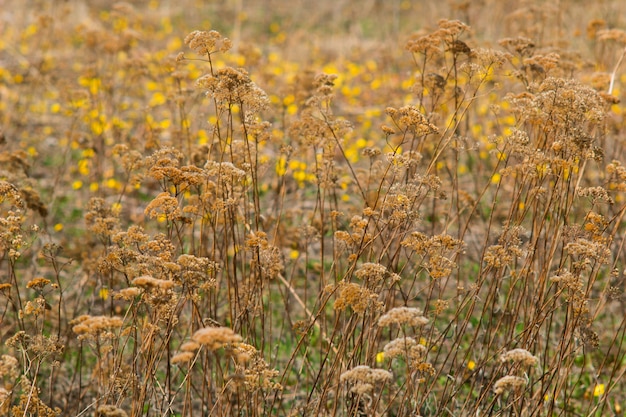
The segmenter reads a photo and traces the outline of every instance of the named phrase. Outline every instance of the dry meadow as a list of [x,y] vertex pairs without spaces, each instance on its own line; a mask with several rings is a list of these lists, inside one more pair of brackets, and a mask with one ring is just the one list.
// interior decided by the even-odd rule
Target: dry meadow
[[626,7],[621,1],[472,1],[138,0],[133,2],[4,0],[0,18],[0,417],[256,416],[451,416],[623,416],[626,405],[626,218]]

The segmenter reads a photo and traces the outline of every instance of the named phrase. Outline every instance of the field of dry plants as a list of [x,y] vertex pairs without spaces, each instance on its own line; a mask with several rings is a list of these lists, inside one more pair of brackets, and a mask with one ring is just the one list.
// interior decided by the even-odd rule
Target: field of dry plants
[[0,416],[390,416],[624,416],[626,405],[626,248],[626,61],[626,6],[620,1],[467,1],[143,0],[135,2],[4,0],[0,18]]

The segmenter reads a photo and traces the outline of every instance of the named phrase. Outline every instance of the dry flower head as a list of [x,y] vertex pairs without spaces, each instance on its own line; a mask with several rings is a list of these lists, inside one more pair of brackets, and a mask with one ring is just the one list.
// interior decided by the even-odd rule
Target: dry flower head
[[227,345],[231,345],[242,341],[242,337],[234,332],[232,329],[225,327],[207,327],[197,330],[192,337],[193,340],[201,345],[206,346],[209,350],[214,351],[219,349]]
[[393,324],[415,326],[423,326],[428,324],[428,319],[424,317],[421,309],[409,307],[397,307],[390,310],[378,319],[378,326],[383,327],[387,327]]
[[524,367],[532,367],[536,366],[539,362],[538,358],[534,356],[528,351],[524,349],[520,348],[516,348],[506,352],[500,356],[500,362],[511,362],[520,365]]
[[365,394],[371,392],[376,385],[383,384],[391,381],[393,374],[387,370],[370,368],[370,367],[362,364],[342,373],[340,377],[340,381],[351,385],[351,392],[359,394]]

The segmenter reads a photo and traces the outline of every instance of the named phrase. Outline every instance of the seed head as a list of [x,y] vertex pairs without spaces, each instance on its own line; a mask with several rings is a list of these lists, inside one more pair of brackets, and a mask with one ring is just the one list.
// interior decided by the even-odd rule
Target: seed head
[[206,327],[195,332],[192,339],[196,342],[207,347],[209,350],[214,351],[229,344],[240,342],[242,341],[242,337],[234,332],[232,329],[225,327]]
[[424,317],[421,309],[408,307],[397,307],[390,310],[379,319],[378,324],[381,327],[386,327],[392,324],[407,324],[411,326],[423,326],[428,323],[428,319]]
[[369,392],[373,389],[375,384],[379,384],[387,382],[391,380],[393,376],[391,372],[381,369],[373,369],[365,365],[359,365],[341,374],[340,379],[341,382],[346,382],[352,385],[351,392],[358,394],[364,394]]
[[520,348],[516,348],[507,352],[500,356],[500,362],[511,362],[525,366],[531,367],[537,365],[539,361],[537,357],[533,356],[530,352],[524,349]]
[[514,391],[518,390],[526,385],[526,380],[520,377],[508,375],[501,378],[496,381],[493,387],[494,393],[499,394],[509,391]]

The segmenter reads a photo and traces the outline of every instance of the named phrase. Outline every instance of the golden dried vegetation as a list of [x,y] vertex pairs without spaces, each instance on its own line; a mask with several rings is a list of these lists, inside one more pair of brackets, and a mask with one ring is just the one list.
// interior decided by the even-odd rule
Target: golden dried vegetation
[[3,10],[0,41],[0,416],[562,416],[618,416],[626,405],[626,300],[624,296],[626,187],[624,98],[626,35],[625,9],[619,2],[584,5],[577,1],[427,2],[395,1],[332,2],[234,1],[40,2],[28,0]]

